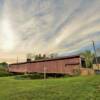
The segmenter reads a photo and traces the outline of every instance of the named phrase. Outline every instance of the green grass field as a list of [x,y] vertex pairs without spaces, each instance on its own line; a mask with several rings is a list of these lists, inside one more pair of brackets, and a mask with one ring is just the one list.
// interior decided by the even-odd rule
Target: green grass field
[[15,78],[11,76],[12,77],[1,77],[0,80],[0,100],[100,100],[100,75],[94,75],[96,76],[80,77],[72,77],[56,79],[38,80],[21,80],[15,79]]

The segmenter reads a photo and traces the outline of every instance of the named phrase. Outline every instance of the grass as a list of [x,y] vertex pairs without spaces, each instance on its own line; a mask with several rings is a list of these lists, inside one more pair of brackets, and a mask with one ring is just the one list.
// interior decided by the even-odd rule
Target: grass
[[56,79],[38,80],[19,80],[14,77],[10,76],[11,77],[1,77],[0,80],[0,100],[100,100],[100,75],[93,75],[95,76],[81,77],[76,77],[62,78]]

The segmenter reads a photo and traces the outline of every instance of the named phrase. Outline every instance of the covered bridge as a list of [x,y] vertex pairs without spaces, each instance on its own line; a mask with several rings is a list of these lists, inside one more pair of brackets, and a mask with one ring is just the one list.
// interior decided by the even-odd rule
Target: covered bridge
[[70,74],[70,75],[74,74],[76,70],[78,70],[83,66],[85,65],[85,62],[83,58],[82,59],[79,55],[75,55],[73,56],[62,57],[51,59],[42,60],[27,62],[18,63],[10,64],[9,67],[9,72],[16,73],[44,73],[44,71],[47,73],[66,74]]

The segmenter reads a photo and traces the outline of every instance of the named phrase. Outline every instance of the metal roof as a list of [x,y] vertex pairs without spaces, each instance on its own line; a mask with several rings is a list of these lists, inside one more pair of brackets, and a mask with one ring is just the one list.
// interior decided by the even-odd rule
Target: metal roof
[[70,56],[67,56],[54,58],[50,59],[52,58],[48,59],[45,59],[37,60],[29,62],[22,62],[10,64],[8,65],[14,65],[23,64],[30,63],[43,62],[49,61],[60,60],[73,58],[79,57],[80,59],[80,55],[74,55]]

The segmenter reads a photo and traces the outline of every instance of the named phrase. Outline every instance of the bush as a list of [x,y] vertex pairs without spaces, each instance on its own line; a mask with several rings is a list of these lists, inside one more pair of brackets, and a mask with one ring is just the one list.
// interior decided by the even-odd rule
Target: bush
[[[14,78],[19,79],[44,79],[44,74],[42,73],[35,73],[31,74],[27,74],[21,75],[16,75],[16,77]],[[56,78],[69,77],[69,75],[59,74],[46,74],[46,78]]]
[[0,70],[0,77],[12,76],[14,74],[7,72],[6,68],[1,67]]
[[0,77],[12,76],[14,74],[7,72],[0,72]]
[[22,75],[18,75],[14,78],[19,79],[43,79],[44,78],[43,74],[35,73],[33,74],[28,74]]

